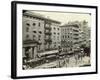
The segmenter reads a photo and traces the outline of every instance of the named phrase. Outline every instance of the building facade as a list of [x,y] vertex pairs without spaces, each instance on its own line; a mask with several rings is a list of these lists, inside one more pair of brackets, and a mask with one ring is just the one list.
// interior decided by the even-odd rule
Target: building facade
[[[34,14],[30,12],[27,12],[23,13],[23,19],[22,17],[23,21],[22,19],[23,23],[22,22],[23,26],[23,30],[22,28],[23,32],[23,42],[28,42],[30,43],[27,43],[27,45],[26,44],[23,44],[24,46],[26,45],[26,46],[26,50],[28,46],[30,48],[26,51],[30,51],[29,54],[30,52],[30,57],[34,58],[32,57],[35,56],[36,56],[38,51],[43,51],[44,49],[44,20],[41,19],[41,17],[37,17],[36,14]],[[32,41],[34,46],[33,45],[31,50],[30,46],[31,44],[32,46]],[[37,41],[38,44],[36,44]],[[36,49],[36,50],[33,49],[37,48]],[[35,51],[37,52],[34,52]]]
[[[60,41],[61,41],[59,36],[61,35],[59,27],[60,23],[60,22],[47,18],[40,14],[35,13],[31,11],[27,11],[23,13],[22,22],[22,27],[23,25],[22,31],[23,29],[22,33],[23,31],[22,35],[23,33],[23,55],[25,56],[27,53],[28,51],[29,55],[28,56],[32,58],[38,57],[37,56],[38,54],[45,51],[51,50],[55,48],[57,48],[60,43]],[[55,32],[57,35],[54,35],[54,31],[54,27],[58,29],[56,30],[55,31]],[[55,36],[55,38],[53,37]],[[56,42],[58,43],[55,43]]]
[[74,51],[78,49],[76,48],[79,48],[79,25],[75,23],[67,23],[69,24],[62,25],[61,28],[61,45],[63,48],[65,52],[69,52],[69,53]]
[[84,21],[81,21],[80,24],[81,24],[80,28],[80,32],[81,36],[80,34],[81,38],[80,36],[81,45],[83,45],[90,46],[90,42],[91,34],[90,36],[91,32],[90,27],[89,28],[88,21],[87,23],[84,19]]
[[58,49],[58,46],[61,46],[61,33],[60,22],[52,22],[51,26],[52,28],[52,32],[51,30],[52,34],[52,49]]

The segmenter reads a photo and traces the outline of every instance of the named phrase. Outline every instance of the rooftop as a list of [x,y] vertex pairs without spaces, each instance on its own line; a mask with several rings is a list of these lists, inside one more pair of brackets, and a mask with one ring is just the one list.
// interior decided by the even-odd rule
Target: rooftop
[[28,16],[36,18],[43,20],[50,21],[56,23],[61,24],[61,22],[48,18],[43,15],[39,14],[40,13],[35,13],[31,11],[27,11],[23,13],[23,16]]
[[78,28],[80,26],[77,24],[65,24],[59,27],[73,27],[71,26],[76,27]]

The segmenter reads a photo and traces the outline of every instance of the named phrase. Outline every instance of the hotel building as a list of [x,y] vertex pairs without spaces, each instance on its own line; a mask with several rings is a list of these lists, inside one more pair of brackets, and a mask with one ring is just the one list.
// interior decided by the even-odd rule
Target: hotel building
[[79,48],[79,25],[76,23],[67,23],[69,24],[62,25],[61,28],[61,46],[63,47],[64,51],[68,52],[72,52],[78,49],[76,48]]
[[23,33],[22,31],[23,36],[22,34],[23,40],[23,56],[25,56],[28,52],[28,56],[31,58],[36,58],[39,53],[42,52],[49,50],[51,50],[57,48],[60,44],[61,39],[60,38],[61,32],[59,26],[60,26],[60,22],[49,18],[47,18],[42,15],[38,13],[35,13],[31,11],[27,11],[23,13],[22,20],[22,27]]

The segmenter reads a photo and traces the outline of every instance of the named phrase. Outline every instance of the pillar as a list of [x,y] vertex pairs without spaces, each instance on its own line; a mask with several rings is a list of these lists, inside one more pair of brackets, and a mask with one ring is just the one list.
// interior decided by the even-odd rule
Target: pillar
[[22,57],[25,57],[25,48],[23,46],[22,51]]
[[34,50],[34,60],[37,56],[37,47],[35,45]]

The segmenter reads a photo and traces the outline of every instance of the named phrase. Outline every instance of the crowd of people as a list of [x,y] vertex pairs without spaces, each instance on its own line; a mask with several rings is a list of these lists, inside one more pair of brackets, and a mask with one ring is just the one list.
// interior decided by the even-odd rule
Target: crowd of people
[[[77,51],[73,52],[74,53],[68,54],[66,51],[66,55],[63,55],[62,59],[63,57],[63,63],[61,62],[60,55],[61,54],[63,53],[63,50],[60,46],[58,49],[59,52],[58,55],[57,55],[59,59],[58,60],[58,67],[60,67],[64,65],[66,65],[67,68],[68,64],[71,64],[69,62],[71,57],[73,57],[75,61],[74,61],[77,66],[79,60],[82,61],[85,56],[89,56],[90,58],[90,53],[89,49],[85,48],[82,48]],[[61,65],[61,63],[62,63],[62,64]]]
[[[57,66],[56,67],[62,67],[63,66],[66,65],[67,68],[68,64],[70,64],[70,59],[73,57],[74,59],[75,64],[77,65],[80,58],[80,61],[82,61],[82,60],[84,56],[89,56],[88,54],[90,54],[88,49],[82,48],[79,50],[69,54],[69,55],[68,52],[64,52],[63,49],[60,46],[58,47],[58,53],[55,54],[54,58],[51,58],[49,59],[46,56],[44,58],[39,61],[37,61],[37,63],[35,63],[34,65],[30,65],[33,67],[35,65],[36,66],[36,64],[41,65],[41,64],[44,64],[49,62],[52,62],[52,61],[57,61]],[[31,62],[30,64],[29,63],[25,65],[27,67],[29,68],[30,66],[29,65],[32,64]],[[27,61],[25,60],[25,62],[24,63],[26,63]],[[25,69],[25,67],[22,68]],[[63,53],[65,53],[64,55]],[[51,54],[52,55],[52,54]],[[34,63],[34,62],[33,63]],[[23,66],[24,66],[24,65]]]

